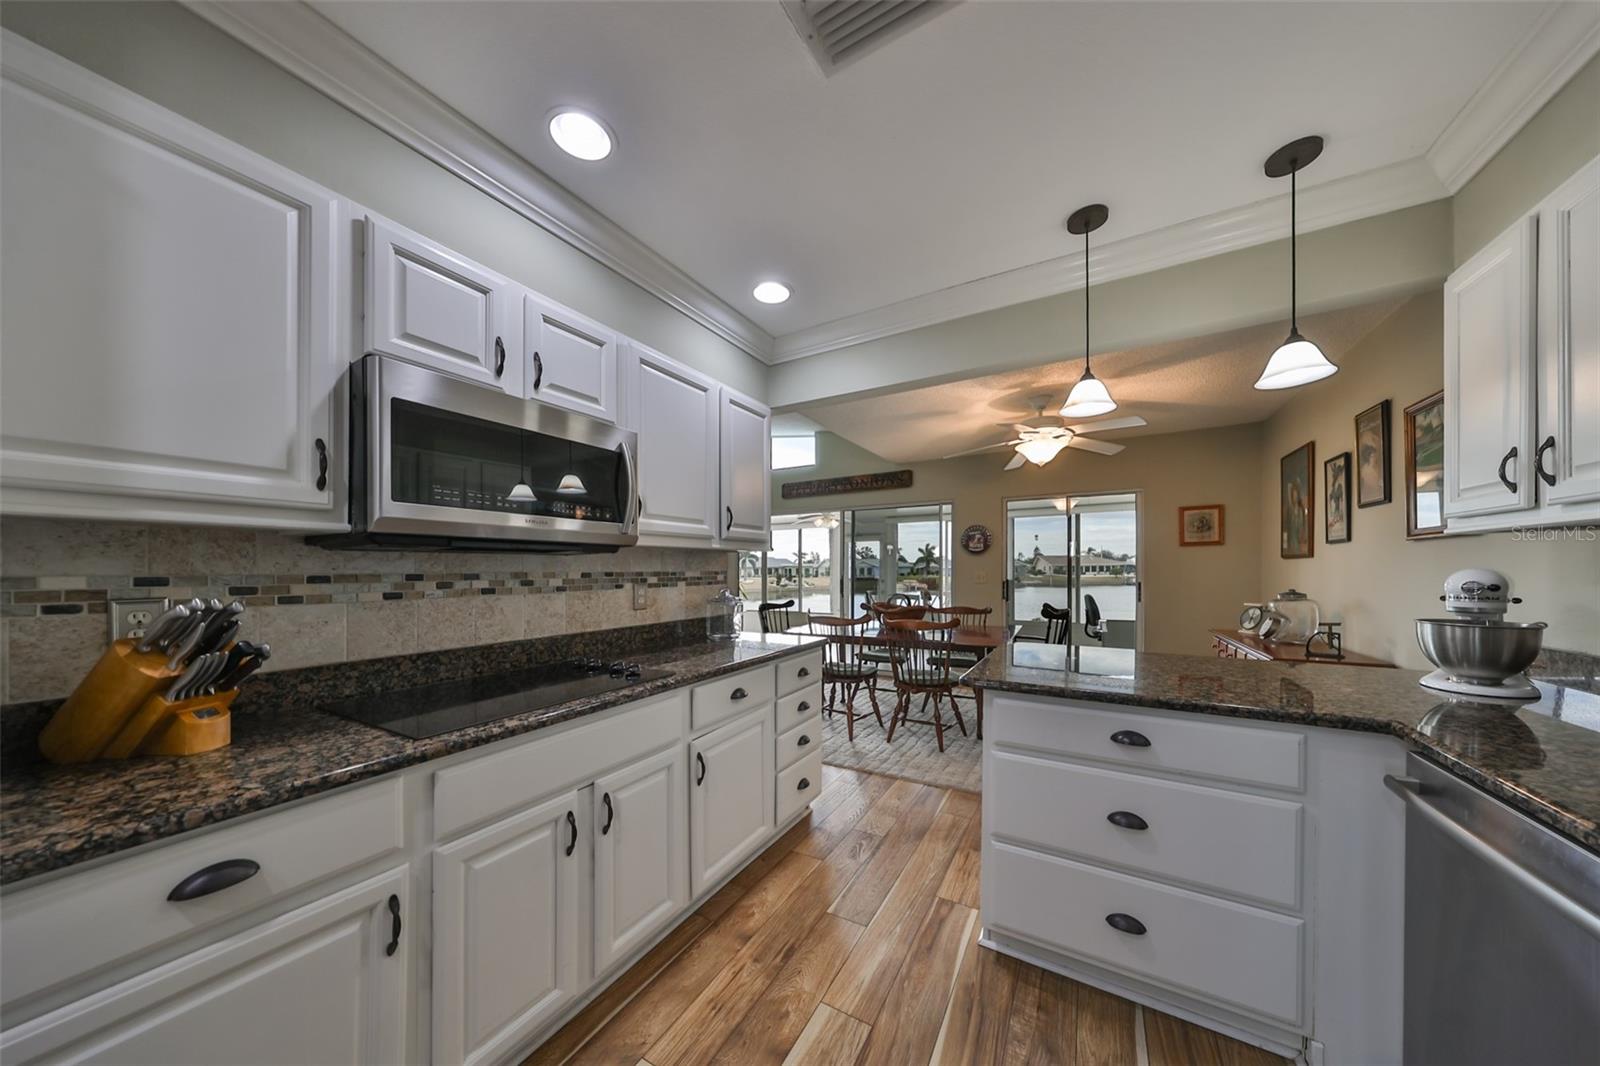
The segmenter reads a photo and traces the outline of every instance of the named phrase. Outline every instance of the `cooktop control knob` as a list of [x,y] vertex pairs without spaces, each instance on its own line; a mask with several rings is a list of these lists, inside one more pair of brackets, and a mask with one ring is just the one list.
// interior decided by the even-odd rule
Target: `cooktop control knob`
[[640,665],[636,663],[628,663],[625,667],[625,671],[624,675],[627,680],[638,680],[641,676],[642,671]]
[[611,663],[609,667],[609,675],[613,678],[624,678],[626,671],[625,664],[619,660]]

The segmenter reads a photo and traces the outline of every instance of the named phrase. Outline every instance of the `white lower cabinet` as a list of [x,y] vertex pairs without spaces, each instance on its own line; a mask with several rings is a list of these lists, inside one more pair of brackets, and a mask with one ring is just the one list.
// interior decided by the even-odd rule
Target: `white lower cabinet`
[[690,801],[690,866],[692,891],[695,896],[734,869],[769,837],[774,827],[774,760],[773,709],[770,703],[746,713],[690,743],[690,772],[693,784]]
[[497,1062],[583,991],[585,982],[579,966],[580,896],[585,887],[588,829],[580,824],[580,793],[574,789],[435,850],[433,866],[433,1059],[442,1063]]
[[5,1032],[0,1041],[0,1056],[7,1062],[99,1063],[153,1066],[312,1063],[396,1063],[405,1060],[408,942],[402,923],[417,912],[408,898],[409,870],[403,866],[275,918]]
[[594,781],[594,968],[601,973],[636,949],[689,902],[688,847],[688,795],[685,748],[681,743]]

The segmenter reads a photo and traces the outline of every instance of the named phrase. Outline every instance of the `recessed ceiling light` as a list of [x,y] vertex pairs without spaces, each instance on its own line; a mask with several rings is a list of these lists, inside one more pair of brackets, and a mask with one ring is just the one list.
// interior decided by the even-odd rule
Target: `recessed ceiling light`
[[780,304],[788,300],[791,294],[790,289],[784,284],[774,281],[763,281],[756,286],[753,291],[753,296],[759,301],[766,304]]
[[556,144],[570,155],[586,161],[596,161],[606,158],[612,151],[613,139],[608,129],[599,119],[583,111],[570,108],[563,108],[553,111],[549,119],[549,132]]

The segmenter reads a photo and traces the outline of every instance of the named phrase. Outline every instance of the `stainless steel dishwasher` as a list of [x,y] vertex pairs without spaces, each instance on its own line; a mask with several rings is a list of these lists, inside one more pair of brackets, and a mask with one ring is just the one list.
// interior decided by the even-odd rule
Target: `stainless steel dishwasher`
[[1600,1064],[1600,858],[1414,754],[1408,757],[1407,777],[1384,779],[1406,802],[1404,1062],[1413,1066],[1489,1064]]

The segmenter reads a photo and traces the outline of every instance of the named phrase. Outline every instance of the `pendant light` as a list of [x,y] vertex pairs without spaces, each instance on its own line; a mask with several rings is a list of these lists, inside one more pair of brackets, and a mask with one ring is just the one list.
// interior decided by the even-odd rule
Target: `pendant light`
[[1117,407],[1106,387],[1093,373],[1090,367],[1089,272],[1089,234],[1102,226],[1108,220],[1108,208],[1103,204],[1091,204],[1074,212],[1067,220],[1067,228],[1070,233],[1083,235],[1085,246],[1085,305],[1084,316],[1085,338],[1085,366],[1083,374],[1071,390],[1059,412],[1062,416],[1072,418],[1090,418],[1108,413]]
[[1319,136],[1308,136],[1289,143],[1274,152],[1265,162],[1264,171],[1268,177],[1277,178],[1287,175],[1291,178],[1291,329],[1287,338],[1273,353],[1254,387],[1259,390],[1274,390],[1291,388],[1317,381],[1336,373],[1338,368],[1328,360],[1317,345],[1303,337],[1297,329],[1296,173],[1319,157],[1323,148],[1323,139]]

